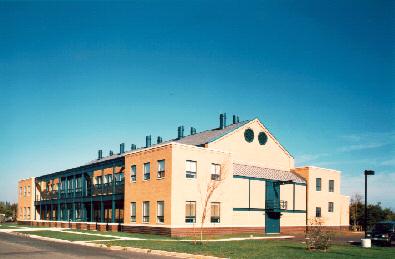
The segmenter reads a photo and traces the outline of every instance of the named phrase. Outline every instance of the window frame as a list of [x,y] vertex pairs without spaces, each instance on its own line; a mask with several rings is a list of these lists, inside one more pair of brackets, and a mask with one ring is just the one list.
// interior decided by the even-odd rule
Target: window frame
[[[143,201],[142,210],[142,223],[149,223],[150,221],[150,201]],[[146,209],[148,213],[146,214],[145,215]],[[146,204],[148,204],[148,207],[146,207]]]
[[[220,179],[221,177],[221,171],[222,169],[220,164],[212,163],[211,164],[211,169],[210,167],[211,173],[211,180],[222,180]],[[217,169],[219,168],[219,170],[217,173]]]
[[[197,161],[193,160],[186,160],[185,167],[185,175],[187,179],[196,179],[197,177]],[[196,170],[192,171],[188,169],[192,169],[193,168],[187,165],[191,165],[189,164],[193,164],[195,165],[194,168]]]
[[[132,223],[136,223],[137,209],[137,203],[135,202],[131,202],[130,205],[130,222]],[[134,212],[133,209],[133,205],[134,207]]]
[[[162,159],[157,161],[158,164],[157,179],[163,179],[165,176],[165,159]],[[162,169],[164,170],[161,170],[160,166],[162,162],[163,163],[163,167]]]
[[131,174],[130,178],[131,182],[136,182],[137,178],[137,166],[135,165],[131,165]]
[[321,218],[322,216],[322,211],[321,207],[316,207],[316,209],[315,214],[316,218]]
[[[221,213],[221,203],[219,202],[211,202],[210,207],[210,223],[220,223]],[[218,216],[213,216],[213,205],[216,206],[218,206]]]
[[[143,164],[143,177],[144,181],[146,181],[150,180],[150,162],[147,162]],[[148,173],[146,172],[147,164],[148,166]]]
[[328,191],[330,192],[334,192],[335,186],[335,181],[333,180],[329,180],[328,187]]
[[334,211],[334,202],[328,202],[328,212],[333,213]]
[[[157,216],[157,223],[162,224],[164,224],[165,216],[164,218],[165,208],[165,204],[163,200],[159,201],[157,201],[157,208],[156,212]],[[161,214],[159,209],[160,207],[160,203],[162,207],[161,207],[162,209]]]
[[[196,201],[186,201],[185,204],[185,223],[196,223]],[[191,205],[194,204],[194,207],[193,216],[190,215],[193,213],[187,213],[187,205]],[[189,211],[192,212],[192,210]],[[188,215],[190,216],[187,216]]]
[[322,191],[322,178],[315,178],[316,180],[316,185],[315,183],[316,187],[316,191]]

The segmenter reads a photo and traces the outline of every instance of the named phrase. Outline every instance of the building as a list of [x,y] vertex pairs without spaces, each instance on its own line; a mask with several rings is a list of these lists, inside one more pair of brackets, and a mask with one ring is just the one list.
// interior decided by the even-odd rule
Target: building
[[125,151],[125,145],[121,143],[119,153],[110,152],[105,158],[99,149],[97,159],[78,167],[36,177],[30,181],[22,180],[18,183],[19,190],[24,190],[26,186],[33,186],[34,201],[28,199],[29,196],[19,195],[20,209],[30,202],[33,209],[30,219],[19,213],[18,218],[20,223],[28,224],[92,229],[152,233],[180,236],[191,235],[200,230],[202,218],[204,218],[203,231],[210,234],[237,233],[254,233],[259,232],[274,233],[304,230],[311,218],[320,217],[326,226],[337,228],[348,227],[348,197],[340,194],[340,172],[328,169],[313,167],[294,168],[294,159],[289,153],[258,119],[249,120],[240,122],[237,115],[229,126],[226,122],[226,114],[221,114],[219,127],[197,133],[195,128],[190,128],[189,134],[184,134],[184,126],[178,127],[177,138],[163,142],[160,136],[153,145],[151,136],[147,136],[145,147],[137,148],[132,143],[130,151]]

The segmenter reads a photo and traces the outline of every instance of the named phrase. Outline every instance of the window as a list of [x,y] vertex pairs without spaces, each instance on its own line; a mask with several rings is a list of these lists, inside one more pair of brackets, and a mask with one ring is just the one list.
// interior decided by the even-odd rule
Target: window
[[334,212],[334,203],[332,202],[328,202],[328,212]]
[[24,196],[26,196],[26,191],[27,193],[26,187],[25,185],[24,190]]
[[148,162],[149,163],[145,163],[144,166],[144,180],[149,180],[150,178],[150,163]]
[[137,172],[136,169],[136,165],[132,165],[131,168],[131,181],[134,182],[136,181]]
[[321,207],[316,207],[316,217],[321,217]]
[[110,174],[106,175],[105,176],[105,182],[109,184],[112,183],[112,175]]
[[131,222],[136,222],[136,202],[131,202]]
[[187,200],[185,210],[186,208],[185,216],[186,214],[185,221],[187,223],[195,223],[196,221],[196,201],[188,201]]
[[28,186],[28,193],[29,197],[31,193],[31,188],[32,187]]
[[329,180],[329,192],[334,192],[334,180]]
[[160,223],[164,223],[164,201],[158,201],[157,204],[157,222]]
[[165,160],[159,160],[158,163],[158,167],[157,178],[164,178],[165,176]]
[[[103,179],[102,176],[97,176],[96,179],[96,184],[102,184],[103,183]],[[71,187],[71,183],[70,185],[71,181],[69,181],[69,190]]]
[[19,192],[20,195],[22,195],[22,187],[20,187]]
[[222,167],[218,164],[211,164],[211,180],[220,180],[221,168]]
[[220,203],[218,202],[212,202],[211,205],[211,223],[220,223]]
[[196,174],[197,162],[195,161],[187,160],[186,163],[186,178],[196,178]]
[[150,208],[149,209],[150,205],[150,202],[148,201],[144,201],[143,204],[143,223],[147,223],[149,222]]
[[24,207],[24,212],[23,217],[25,220],[26,216],[26,207]]
[[321,178],[316,178],[316,191],[321,191]]
[[122,173],[118,173],[114,174],[115,181],[118,182],[122,182],[124,179],[124,174]]
[[27,216],[30,220],[30,207],[28,207],[27,210]]

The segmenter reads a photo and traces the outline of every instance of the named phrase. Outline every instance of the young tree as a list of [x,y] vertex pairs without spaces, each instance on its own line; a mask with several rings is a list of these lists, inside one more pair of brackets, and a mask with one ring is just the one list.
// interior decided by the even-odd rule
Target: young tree
[[228,168],[226,165],[229,163],[221,163],[219,172],[214,172],[217,174],[213,174],[213,172],[210,172],[209,178],[204,181],[202,189],[199,183],[199,191],[201,198],[202,210],[201,210],[200,233],[200,242],[203,242],[203,231],[207,216],[210,202],[213,196],[216,192],[219,187],[224,183],[227,177],[228,172]]
[[362,207],[362,196],[359,194],[357,193],[352,195],[350,205],[350,216],[351,220],[353,223],[353,231],[357,231],[358,229],[358,221],[359,209],[363,208]]

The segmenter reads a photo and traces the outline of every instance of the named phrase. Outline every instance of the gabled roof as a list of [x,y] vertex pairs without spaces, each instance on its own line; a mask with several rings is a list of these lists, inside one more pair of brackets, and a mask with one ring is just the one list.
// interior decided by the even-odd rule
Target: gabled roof
[[261,167],[234,163],[233,166],[233,175],[249,177],[272,180],[285,181],[292,181],[296,183],[306,183],[304,179],[297,175],[289,171],[286,171],[275,169]]

